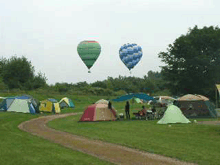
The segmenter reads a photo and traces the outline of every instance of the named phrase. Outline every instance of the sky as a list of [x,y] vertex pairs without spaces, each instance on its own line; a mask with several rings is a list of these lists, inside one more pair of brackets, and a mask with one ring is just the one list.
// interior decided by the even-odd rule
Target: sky
[[[35,73],[42,72],[47,78],[47,83],[51,85],[60,82],[75,83],[85,81],[89,83],[105,80],[108,76],[115,78],[119,76],[133,76],[143,78],[150,70],[155,71],[161,71],[160,66],[166,65],[157,57],[160,52],[167,51],[168,45],[173,43],[175,39],[187,33],[189,29],[196,25],[200,28],[207,26],[219,26],[220,20],[220,0],[0,0],[0,57],[9,58],[14,55],[18,57],[24,56],[31,62],[35,69]],[[101,53],[91,69],[91,73],[89,73],[87,68],[77,53],[77,47],[80,42],[85,40],[93,40],[98,41],[101,46]],[[119,50],[122,45],[127,43],[135,43],[142,47],[143,55],[139,63],[130,72],[120,59],[119,54]]]

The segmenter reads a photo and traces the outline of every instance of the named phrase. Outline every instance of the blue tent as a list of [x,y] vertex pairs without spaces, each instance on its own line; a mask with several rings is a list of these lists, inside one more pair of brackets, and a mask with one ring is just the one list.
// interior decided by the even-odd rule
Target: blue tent
[[154,98],[146,94],[142,93],[138,94],[132,94],[134,93],[126,95],[125,95],[115,99],[112,99],[112,101],[116,101],[117,102],[129,100],[135,97],[136,98],[142,99],[146,101],[153,100],[154,100]]

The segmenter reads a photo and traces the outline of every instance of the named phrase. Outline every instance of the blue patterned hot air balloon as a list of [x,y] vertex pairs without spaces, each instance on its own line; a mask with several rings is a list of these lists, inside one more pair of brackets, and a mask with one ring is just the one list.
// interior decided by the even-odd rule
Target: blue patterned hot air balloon
[[120,58],[122,61],[126,66],[129,70],[130,70],[135,67],[140,60],[143,54],[142,52],[142,48],[136,44],[131,44],[127,43],[129,44],[125,44],[120,48],[119,53]]

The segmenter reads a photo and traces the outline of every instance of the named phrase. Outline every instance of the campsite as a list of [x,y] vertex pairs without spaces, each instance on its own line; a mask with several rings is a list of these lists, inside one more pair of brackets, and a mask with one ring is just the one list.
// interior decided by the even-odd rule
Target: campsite
[[[92,122],[79,122],[79,121],[89,102],[90,104],[98,102],[106,105],[104,99],[109,99],[109,96],[81,96],[55,95],[56,100],[62,100],[62,98],[67,97],[71,99],[75,107],[73,108],[70,107],[61,109],[61,114],[73,112],[78,113],[77,115],[71,116],[50,121],[47,125],[52,128],[94,140],[98,140],[137,149],[151,153],[175,158],[184,161],[200,164],[219,164],[219,159],[218,157],[220,144],[218,140],[220,136],[219,131],[220,130],[219,126],[213,125],[205,125],[194,123],[194,120],[201,121],[216,121],[216,118],[189,118],[190,124],[157,124],[158,120],[149,120],[137,119],[131,114],[131,120],[124,119],[124,120]],[[9,112],[1,112],[1,132],[4,132],[2,139],[5,139],[1,143],[2,148],[4,145],[7,149],[2,153],[3,159],[1,159],[6,165],[10,157],[6,153],[14,154],[18,154],[12,162],[20,162],[22,165],[23,159],[20,158],[26,155],[28,164],[52,162],[58,164],[65,160],[66,164],[71,164],[72,160],[81,164],[89,164],[89,161],[93,160],[97,164],[112,164],[94,157],[86,155],[86,157],[82,162],[81,158],[86,154],[76,151],[72,152],[70,149],[56,145],[36,136],[29,134],[18,129],[17,126],[24,121],[43,116],[58,115],[54,112],[48,113],[49,112],[33,114]],[[112,102],[113,107],[117,110],[117,114],[124,113],[124,108],[125,102]],[[131,106],[131,112],[135,112],[141,109],[141,103],[135,101]],[[42,97],[43,102],[48,96],[41,97],[44,95],[35,95],[36,98]],[[50,157],[55,154],[57,156],[51,160],[47,159]],[[18,151],[22,148],[24,148],[21,153]],[[12,144],[11,139],[15,139]],[[53,149],[53,153],[49,151]],[[110,98],[115,100],[115,97]],[[144,105],[148,106],[146,102]],[[34,156],[36,153],[38,156]]]
[[0,5],[0,151],[0,165],[162,165],[220,165],[220,28],[219,24],[220,12],[220,0],[205,1],[143,0],[68,0],[64,1],[54,0],[39,1],[35,0],[1,0]]

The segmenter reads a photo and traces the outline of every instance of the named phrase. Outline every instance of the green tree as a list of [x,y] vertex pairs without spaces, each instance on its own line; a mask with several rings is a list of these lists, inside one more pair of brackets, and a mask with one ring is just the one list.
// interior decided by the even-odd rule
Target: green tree
[[97,87],[106,89],[107,87],[106,83],[105,83],[102,81],[97,81],[91,84],[92,87]]
[[23,89],[31,89],[41,87],[46,84],[46,77],[44,76],[40,73],[36,76],[34,74],[34,68],[31,63],[32,62],[28,61],[26,57],[19,57],[13,56],[9,59],[5,59],[1,60],[1,74],[3,81],[9,88],[10,89],[16,88]]
[[3,59],[0,59],[0,77],[4,76],[3,75],[3,68],[7,60],[5,58],[1,58]]
[[162,67],[162,75],[164,79],[167,83],[166,84],[169,88],[173,94],[178,94],[195,93],[207,95],[210,94],[210,90],[213,91],[215,83],[220,82],[220,69],[219,65],[220,61],[220,28],[211,26],[209,27],[204,27],[200,30],[196,25],[193,29],[189,29],[188,33],[177,38],[174,43],[169,45],[167,52],[162,52],[158,55],[166,65]]
[[34,77],[32,85],[33,83],[33,89],[42,88],[40,87],[45,87],[47,85],[46,82],[47,78],[46,78],[45,74],[44,74],[40,72],[35,76]]

